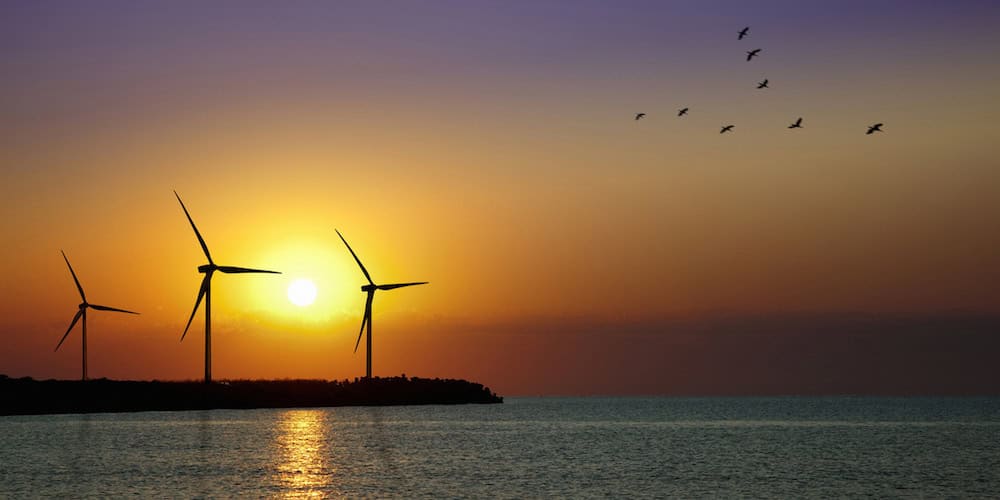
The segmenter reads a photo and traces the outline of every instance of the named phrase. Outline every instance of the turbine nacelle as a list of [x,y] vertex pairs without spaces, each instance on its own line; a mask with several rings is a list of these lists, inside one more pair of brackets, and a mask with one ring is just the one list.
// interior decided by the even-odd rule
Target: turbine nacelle
[[204,274],[212,273],[218,269],[218,266],[214,264],[205,264],[198,267],[198,272]]
[[84,302],[83,302],[78,305],[78,309],[82,310],[87,308],[89,305],[88,303]]
[[372,292],[378,289],[378,285],[372,284],[369,284],[361,286],[361,291],[366,293],[371,292]]

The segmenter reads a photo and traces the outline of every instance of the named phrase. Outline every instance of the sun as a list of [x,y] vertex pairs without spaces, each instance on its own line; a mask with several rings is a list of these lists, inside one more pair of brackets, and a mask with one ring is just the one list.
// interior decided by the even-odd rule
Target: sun
[[304,307],[310,305],[315,301],[317,293],[316,285],[310,279],[297,279],[290,284],[287,291],[288,300],[297,306]]

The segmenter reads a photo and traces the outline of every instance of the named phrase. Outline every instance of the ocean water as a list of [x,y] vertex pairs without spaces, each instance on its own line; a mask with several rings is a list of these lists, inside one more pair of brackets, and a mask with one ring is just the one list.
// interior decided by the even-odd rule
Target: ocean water
[[0,417],[0,497],[318,497],[322,496],[428,498],[463,497],[520,498],[555,497],[793,498],[870,497],[1000,497],[1000,398],[788,398],[508,398],[504,405],[238,410]]

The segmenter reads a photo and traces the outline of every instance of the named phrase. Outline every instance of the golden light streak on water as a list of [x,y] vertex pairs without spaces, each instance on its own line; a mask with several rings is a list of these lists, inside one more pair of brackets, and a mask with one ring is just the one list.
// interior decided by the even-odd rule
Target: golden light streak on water
[[281,461],[277,468],[278,482],[282,487],[282,496],[286,498],[311,498],[324,496],[324,491],[328,491],[335,471],[326,460],[330,456],[327,450],[327,426],[324,421],[324,412],[317,410],[290,410],[282,413],[278,427],[279,431],[275,439]]

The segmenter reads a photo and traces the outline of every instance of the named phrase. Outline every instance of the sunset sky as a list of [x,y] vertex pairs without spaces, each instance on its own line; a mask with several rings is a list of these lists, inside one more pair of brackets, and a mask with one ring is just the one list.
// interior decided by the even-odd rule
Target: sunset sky
[[[141,316],[88,313],[89,376],[122,379],[196,379],[202,376],[204,322],[200,311],[184,343],[178,342],[198,291],[203,256],[172,190],[179,192],[219,264],[279,270],[283,275],[217,275],[213,280],[213,371],[216,378],[353,378],[364,374],[364,346],[352,353],[364,307],[363,276],[333,229],[342,231],[377,282],[430,281],[430,285],[378,293],[374,304],[374,374],[468,378],[504,394],[1000,393],[1000,3],[989,1],[920,2],[482,1],[413,2],[3,2],[0,12],[0,374],[75,379],[80,373],[80,331],[53,353],[80,300],[59,251],[64,249],[92,302],[139,311]],[[310,279],[319,289],[315,304],[299,308],[285,294],[295,279]],[[879,121],[885,132],[865,136],[866,127]],[[749,25],[749,38],[737,42],[736,31]],[[745,51],[758,48],[761,56],[747,63]],[[801,115],[804,129],[785,128]]]

